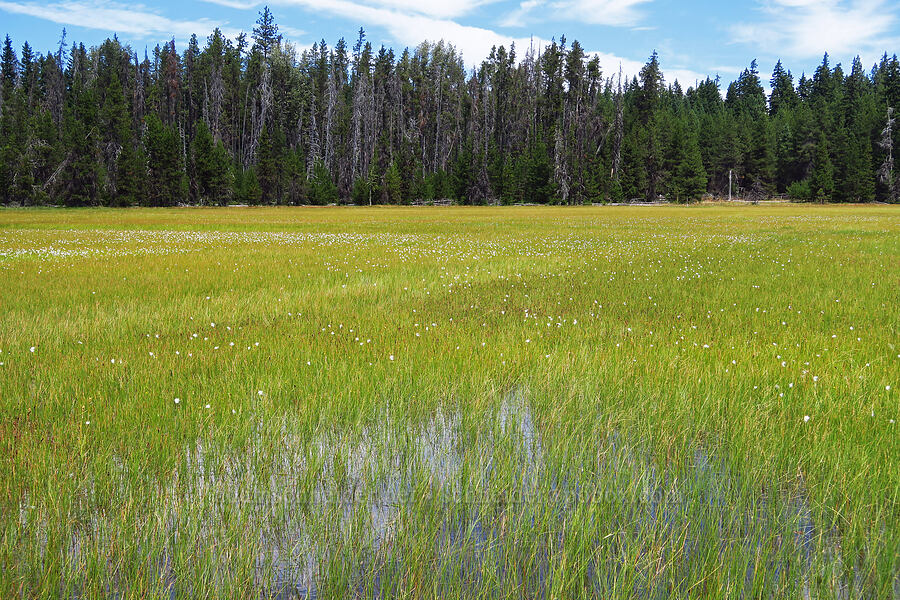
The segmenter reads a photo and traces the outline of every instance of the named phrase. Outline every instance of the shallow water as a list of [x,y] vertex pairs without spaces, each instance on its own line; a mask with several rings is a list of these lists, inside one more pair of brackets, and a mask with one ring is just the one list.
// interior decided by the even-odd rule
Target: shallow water
[[[474,431],[456,411],[440,409],[418,426],[404,426],[386,417],[358,431],[329,431],[310,438],[292,431],[288,423],[259,423],[257,436],[243,449],[214,446],[201,440],[185,450],[183,463],[160,494],[167,547],[159,550],[159,579],[172,597],[184,595],[191,582],[180,580],[176,554],[179,543],[195,543],[199,553],[215,556],[217,541],[237,529],[248,548],[254,548],[253,585],[264,598],[313,598],[334,587],[335,577],[348,594],[363,597],[393,597],[404,573],[421,560],[429,560],[430,588],[440,595],[500,597],[517,588],[526,596],[545,597],[558,586],[560,555],[581,547],[582,592],[599,597],[622,588],[626,577],[628,597],[663,598],[685,592],[660,583],[696,579],[698,569],[742,561],[743,594],[755,595],[761,585],[766,589],[797,590],[807,598],[817,552],[838,547],[833,533],[821,530],[802,488],[782,497],[739,498],[745,486],[733,468],[712,449],[699,447],[678,475],[660,469],[648,451],[613,431],[603,440],[592,440],[597,452],[552,456],[560,449],[540,434],[535,414],[521,398],[511,394]],[[102,515],[95,514],[77,528],[69,546],[71,564],[108,543]],[[224,557],[213,581],[226,582],[233,558]],[[834,583],[835,597],[850,597],[847,585]],[[114,589],[128,591],[127,577],[114,577]],[[26,510],[19,523],[29,526]]]

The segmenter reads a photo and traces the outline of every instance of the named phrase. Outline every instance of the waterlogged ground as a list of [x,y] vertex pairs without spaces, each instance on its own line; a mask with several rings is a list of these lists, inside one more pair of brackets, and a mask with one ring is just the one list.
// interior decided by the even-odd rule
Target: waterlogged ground
[[900,598],[900,218],[897,207],[766,207],[258,209],[0,211],[0,598],[404,597],[445,598]]

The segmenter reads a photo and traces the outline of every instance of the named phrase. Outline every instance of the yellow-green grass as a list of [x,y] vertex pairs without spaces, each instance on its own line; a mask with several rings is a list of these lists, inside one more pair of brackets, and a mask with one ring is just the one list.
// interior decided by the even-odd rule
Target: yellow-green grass
[[900,597],[900,307],[900,211],[895,207],[705,207],[279,208],[0,211],[0,597],[234,597],[263,596],[716,598],[727,597]]

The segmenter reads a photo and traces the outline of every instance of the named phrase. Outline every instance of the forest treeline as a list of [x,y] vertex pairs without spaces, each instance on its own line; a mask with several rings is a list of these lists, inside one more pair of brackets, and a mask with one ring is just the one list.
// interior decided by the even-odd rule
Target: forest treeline
[[271,12],[265,7],[250,35],[230,40],[216,29],[202,45],[195,35],[181,54],[172,40],[141,56],[114,37],[91,49],[62,37],[57,48],[40,55],[26,41],[18,53],[7,35],[0,66],[0,203],[19,205],[111,206],[245,203],[250,204],[405,203],[443,199],[467,203],[577,203],[664,199],[679,202],[728,193],[730,175],[735,195],[752,198],[778,194],[805,201],[898,201],[900,178],[893,170],[893,149],[900,139],[891,114],[900,104],[900,62],[887,54],[868,71],[857,57],[848,72],[825,57],[813,74],[797,79],[780,62],[775,65],[767,98],[755,61],[722,93],[719,78],[702,80],[686,90],[676,81],[666,84],[655,51],[636,77],[603,72],[597,59],[563,37],[541,48],[496,47],[482,63],[469,71],[452,44],[426,42],[397,56],[390,48],[373,49],[362,28],[352,48],[342,39],[330,48],[324,40],[301,52],[282,40]]

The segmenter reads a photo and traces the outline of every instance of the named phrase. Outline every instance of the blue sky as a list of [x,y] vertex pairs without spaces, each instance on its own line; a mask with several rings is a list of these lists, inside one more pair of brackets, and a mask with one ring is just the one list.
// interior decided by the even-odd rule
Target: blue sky
[[[470,67],[486,55],[492,45],[514,42],[522,53],[533,38],[539,44],[563,34],[570,40],[578,39],[587,51],[599,54],[606,75],[612,75],[621,65],[626,74],[634,74],[656,48],[668,82],[678,79],[685,88],[706,75],[720,75],[727,83],[756,57],[765,80],[779,57],[797,77],[803,70],[810,74],[827,50],[835,63],[848,64],[857,53],[868,69],[883,52],[900,52],[900,2],[880,0],[752,0],[680,2],[676,0],[445,0],[273,0],[268,2],[286,39],[303,48],[323,38],[331,45],[343,35],[351,44],[360,25],[366,29],[370,42],[398,48],[413,46],[424,39],[449,41],[458,47]],[[131,3],[112,0],[0,0],[0,33],[9,33],[18,49],[26,39],[41,53],[56,47],[63,26],[68,30],[68,40],[96,44],[113,33],[139,51],[173,37],[182,48],[192,32],[202,39],[217,25],[229,36],[251,29],[264,3],[247,0],[160,0],[150,3]]]

